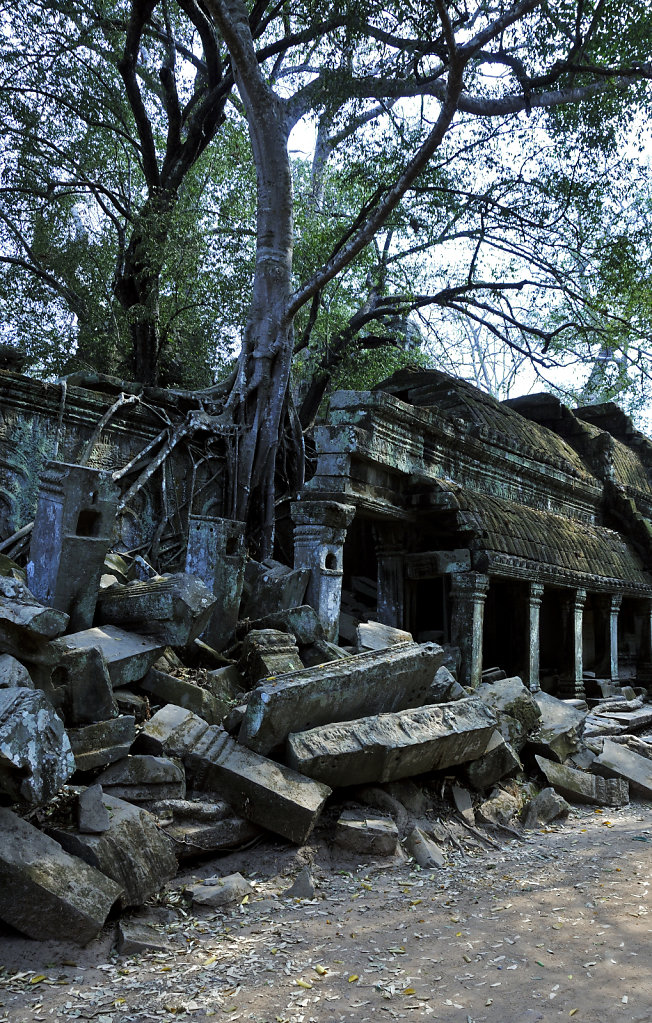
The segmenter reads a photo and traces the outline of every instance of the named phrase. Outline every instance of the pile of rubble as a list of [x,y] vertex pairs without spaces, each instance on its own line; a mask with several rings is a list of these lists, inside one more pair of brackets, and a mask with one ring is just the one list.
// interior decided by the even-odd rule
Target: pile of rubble
[[[307,575],[275,563],[251,564],[241,612],[226,623],[212,590],[192,574],[156,576],[136,561],[108,555],[92,606],[92,626],[71,632],[70,616],[39,601],[27,587],[22,571],[5,559],[0,588],[0,919],[33,938],[65,937],[84,945],[100,931],[110,913],[144,904],[174,876],[180,863],[241,848],[267,831],[299,845],[306,842],[327,803],[336,809],[333,839],[360,858],[392,854],[401,846],[423,866],[441,866],[445,858],[428,808],[406,807],[405,778],[449,791],[465,827],[535,827],[569,811],[566,800],[618,807],[628,801],[629,790],[652,795],[652,736],[642,735],[652,722],[644,692],[625,687],[587,705],[528,691],[520,680],[493,669],[476,692],[464,690],[456,681],[456,651],[371,622],[357,626],[355,648],[342,649],[329,642],[312,607],[301,605]],[[509,781],[525,769],[544,779],[546,787],[526,804]],[[228,885],[201,886],[190,894],[213,905],[241,894],[237,878]],[[216,617],[224,654],[198,637],[209,636]],[[333,790],[346,805],[340,813]]]

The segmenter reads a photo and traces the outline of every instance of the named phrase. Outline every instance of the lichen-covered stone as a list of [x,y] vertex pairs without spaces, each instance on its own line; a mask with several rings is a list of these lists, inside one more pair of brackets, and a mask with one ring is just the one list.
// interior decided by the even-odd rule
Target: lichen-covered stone
[[41,691],[22,688],[0,689],[0,789],[13,798],[36,804],[48,801],[72,775],[75,769],[75,760],[64,725],[47,698]]

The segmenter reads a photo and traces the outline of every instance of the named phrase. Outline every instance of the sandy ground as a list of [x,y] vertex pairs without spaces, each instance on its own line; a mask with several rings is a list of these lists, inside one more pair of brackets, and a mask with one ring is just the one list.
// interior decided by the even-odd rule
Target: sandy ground
[[[331,849],[324,829],[310,846],[299,851],[270,841],[251,850],[194,866],[172,882],[156,909],[161,935],[172,940],[175,950],[120,957],[114,950],[115,923],[83,950],[67,943],[37,943],[0,930],[0,1021],[91,1020],[101,1023],[217,1018],[265,1023],[323,1023],[422,1018],[478,1023],[525,1023],[573,1018],[590,1023],[616,1020],[652,1023],[652,919],[648,900],[652,875],[652,804],[634,803],[620,811],[575,810],[566,824],[529,833],[524,841],[501,839],[495,848],[470,841],[454,852],[447,866],[434,872],[416,870],[412,861],[394,859],[359,865]],[[245,904],[228,911],[192,911],[183,893],[184,882],[239,870],[254,883],[256,894]],[[316,887],[315,898],[304,902],[281,897],[304,864],[310,864]]]

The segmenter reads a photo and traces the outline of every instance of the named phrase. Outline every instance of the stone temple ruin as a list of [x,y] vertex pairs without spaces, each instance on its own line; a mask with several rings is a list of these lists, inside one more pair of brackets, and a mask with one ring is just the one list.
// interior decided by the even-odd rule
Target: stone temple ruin
[[[208,410],[188,393],[129,387],[100,376],[46,384],[0,370],[0,920],[35,938],[68,935],[82,945],[99,932],[109,915],[123,914],[148,901],[176,872],[178,864],[236,849],[271,834],[304,844],[323,815],[334,841],[362,859],[404,851],[426,867],[441,867],[447,855],[424,796],[418,814],[400,809],[408,778],[448,793],[465,828],[533,828],[568,811],[568,802],[623,806],[631,793],[652,797],[652,469],[652,443],[612,404],[571,411],[547,394],[500,402],[441,372],[405,370],[370,392],[337,392],[315,437],[316,465],[307,485],[280,509],[277,559],[258,564],[246,555],[242,525],[231,517],[222,481],[234,440],[204,430]],[[246,893],[237,874],[234,881],[187,891],[198,904],[219,905]]]

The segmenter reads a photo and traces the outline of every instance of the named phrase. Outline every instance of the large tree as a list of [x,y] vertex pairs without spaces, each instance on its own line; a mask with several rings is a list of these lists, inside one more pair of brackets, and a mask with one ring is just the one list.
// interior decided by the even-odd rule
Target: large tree
[[[119,255],[113,288],[129,318],[137,376],[154,382],[160,359],[160,263],[170,239],[170,219],[196,166],[223,129],[245,119],[250,143],[240,154],[257,180],[250,299],[234,373],[210,397],[216,402],[210,428],[237,438],[230,480],[230,506],[261,553],[269,553],[274,535],[275,469],[283,437],[301,444],[288,388],[294,352],[308,349],[335,308],[335,326],[324,349],[311,362],[316,374],[301,414],[304,424],[312,419],[334,367],[354,338],[370,346],[414,309],[445,308],[505,337],[524,327],[525,353],[541,359],[573,329],[599,335],[595,290],[576,279],[597,256],[590,243],[606,188],[605,163],[621,142],[620,124],[631,115],[641,116],[648,98],[651,11],[633,3],[598,0],[553,3],[531,0],[510,4],[345,0],[335,11],[315,2],[220,0],[47,1],[43,9],[63,19],[58,50],[49,42],[39,60],[75,60],[68,80],[85,82],[95,113],[73,94],[70,117],[107,131],[125,182],[136,167],[141,185],[130,206],[96,172],[112,161],[98,153],[96,171],[42,183],[45,194],[84,187],[115,225]],[[295,127],[316,123],[315,156],[296,199],[289,142]],[[535,290],[565,298],[550,300],[546,325],[524,316],[522,296]],[[415,286],[415,259],[439,250],[437,270],[425,292]],[[28,98],[43,94],[60,110],[61,81],[44,90],[37,75],[25,90]],[[17,227],[26,263],[33,259],[31,237]],[[66,140],[69,124],[52,119]],[[22,103],[20,76],[11,85]],[[17,134],[26,118],[15,112]],[[28,72],[17,57],[18,76]]]

